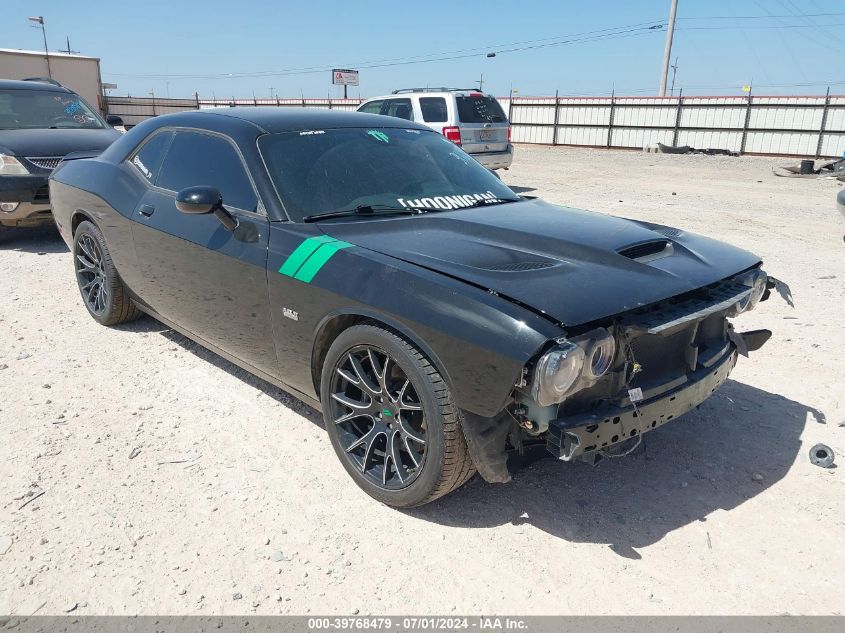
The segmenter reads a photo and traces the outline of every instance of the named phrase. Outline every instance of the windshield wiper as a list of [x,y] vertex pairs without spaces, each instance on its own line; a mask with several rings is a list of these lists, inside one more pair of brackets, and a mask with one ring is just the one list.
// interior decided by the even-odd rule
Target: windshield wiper
[[466,208],[472,208],[485,206],[490,205],[503,204],[507,203],[518,202],[522,200],[519,198],[486,198],[477,200]]
[[303,222],[308,223],[326,219],[342,217],[363,216],[368,217],[390,215],[416,215],[422,212],[417,209],[402,207],[394,207],[386,205],[360,205],[352,209],[341,210],[309,215],[302,218]]

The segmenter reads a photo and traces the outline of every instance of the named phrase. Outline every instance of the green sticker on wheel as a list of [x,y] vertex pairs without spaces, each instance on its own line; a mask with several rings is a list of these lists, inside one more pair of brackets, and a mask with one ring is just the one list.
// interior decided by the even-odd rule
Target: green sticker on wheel
[[338,251],[354,245],[328,236],[319,236],[306,239],[292,252],[279,269],[279,273],[309,284],[320,270],[334,255]]

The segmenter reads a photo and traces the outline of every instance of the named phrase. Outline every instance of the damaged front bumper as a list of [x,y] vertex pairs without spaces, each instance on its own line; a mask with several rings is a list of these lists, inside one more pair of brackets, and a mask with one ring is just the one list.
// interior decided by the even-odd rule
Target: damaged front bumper
[[[706,366],[688,374],[680,382],[676,379],[666,384],[644,391],[644,400],[634,403],[627,397],[617,405],[608,405],[600,409],[551,421],[546,438],[546,448],[553,455],[564,461],[570,461],[579,457],[591,461],[612,447],[659,427],[698,406],[726,381],[736,362],[741,349],[733,342],[726,346],[725,352]],[[768,338],[768,330],[739,335],[748,350],[758,349]]]

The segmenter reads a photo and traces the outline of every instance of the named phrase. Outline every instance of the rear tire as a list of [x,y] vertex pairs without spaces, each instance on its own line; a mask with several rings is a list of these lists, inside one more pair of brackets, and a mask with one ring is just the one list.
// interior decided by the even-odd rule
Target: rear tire
[[359,487],[377,500],[394,507],[407,508],[426,504],[457,489],[472,477],[475,471],[461,428],[460,412],[452,399],[448,386],[437,370],[418,349],[394,333],[373,325],[358,325],[343,331],[329,349],[322,369],[321,398],[326,428],[335,451],[344,467]]
[[144,315],[131,300],[127,289],[116,270],[102,234],[98,227],[89,221],[84,221],[79,224],[74,234],[73,248],[74,264],[77,282],[83,302],[89,313],[98,323],[108,326],[129,322],[139,318]]

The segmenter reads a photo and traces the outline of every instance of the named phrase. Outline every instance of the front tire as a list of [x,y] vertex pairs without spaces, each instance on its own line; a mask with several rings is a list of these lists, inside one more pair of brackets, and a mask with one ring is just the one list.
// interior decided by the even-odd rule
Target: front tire
[[358,325],[341,332],[329,350],[322,369],[321,398],[325,424],[334,449],[344,467],[356,483],[372,497],[390,506],[406,508],[426,504],[460,487],[475,473],[460,425],[460,415],[445,382],[437,370],[418,349],[396,334],[372,325]]
[[132,301],[125,286],[119,276],[114,265],[102,234],[98,227],[89,221],[84,221],[79,224],[74,234],[73,248],[74,264],[77,282],[83,302],[91,316],[102,325],[109,326],[136,320],[143,314]]

